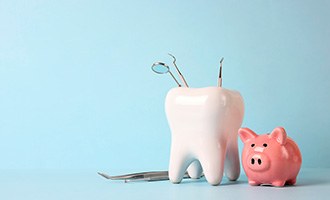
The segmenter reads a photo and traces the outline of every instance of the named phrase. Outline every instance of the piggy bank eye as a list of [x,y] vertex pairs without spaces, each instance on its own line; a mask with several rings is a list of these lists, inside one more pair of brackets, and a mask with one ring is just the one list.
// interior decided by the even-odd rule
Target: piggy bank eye
[[256,144],[251,144],[251,147],[254,147],[255,145]]
[[265,147],[269,146],[265,143],[262,145]]

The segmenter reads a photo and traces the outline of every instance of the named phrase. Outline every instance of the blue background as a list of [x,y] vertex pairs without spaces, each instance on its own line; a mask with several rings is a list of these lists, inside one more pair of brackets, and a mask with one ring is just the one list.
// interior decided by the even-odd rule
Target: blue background
[[170,76],[155,75],[150,69],[152,63],[159,60],[170,63],[171,59],[166,53],[173,53],[177,58],[177,62],[191,87],[202,87],[216,85],[220,57],[225,57],[223,73],[223,86],[240,91],[245,100],[246,111],[243,126],[247,126],[259,133],[265,133],[280,125],[285,127],[288,133],[299,145],[303,156],[303,167],[330,167],[329,129],[330,125],[330,81],[329,77],[330,27],[330,1],[297,1],[163,1],[69,1],[65,0],[47,1],[38,0],[22,1],[2,1],[0,3],[0,150],[1,160],[0,169],[66,169],[105,170],[113,172],[127,172],[145,170],[167,169],[170,149],[170,133],[164,113],[164,99],[168,90],[176,85]]

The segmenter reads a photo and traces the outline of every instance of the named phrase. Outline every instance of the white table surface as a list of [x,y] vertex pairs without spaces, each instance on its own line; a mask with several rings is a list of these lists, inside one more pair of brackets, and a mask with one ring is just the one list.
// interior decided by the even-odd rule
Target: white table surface
[[267,186],[252,186],[248,185],[246,177],[242,175],[237,182],[229,182],[225,177],[220,186],[210,186],[204,179],[196,180],[185,180],[180,184],[173,184],[167,181],[153,182],[139,182],[125,183],[121,181],[113,181],[107,180],[98,175],[95,171],[61,171],[51,170],[47,171],[27,170],[0,170],[0,200],[14,200],[19,199],[25,200],[52,199],[77,199],[81,200],[88,199],[106,200],[115,199],[255,199],[330,199],[330,168],[328,169],[302,169],[298,177],[297,185],[288,187],[278,188]]

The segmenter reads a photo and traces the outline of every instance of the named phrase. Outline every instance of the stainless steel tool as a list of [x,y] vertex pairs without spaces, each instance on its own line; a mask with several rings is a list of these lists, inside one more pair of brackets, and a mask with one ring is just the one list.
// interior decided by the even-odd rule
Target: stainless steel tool
[[183,83],[185,86],[185,87],[189,87],[185,79],[181,73],[181,72],[177,66],[176,63],[176,59],[172,54],[168,53],[168,55],[169,55],[174,59],[173,62],[174,67],[175,65],[176,70],[179,75],[180,79]]
[[[151,67],[154,72],[158,74],[164,74],[169,73],[175,81],[180,88],[182,86],[177,80],[170,70],[169,66],[162,62],[156,62],[154,63],[153,63],[152,67]],[[173,55],[169,53],[168,55],[169,55],[174,59],[173,61],[173,65],[174,65],[177,72],[182,83],[183,83],[184,87],[188,87],[188,85],[185,79],[181,73],[181,72],[176,64],[176,59]]]
[[[137,181],[158,181],[169,180],[169,178],[168,171],[151,171],[149,172],[144,172],[128,174],[124,175],[114,176],[106,175],[108,174],[98,172],[98,174],[107,179],[114,180],[124,180],[125,184],[126,182]],[[190,178],[190,177],[187,172],[184,176],[184,178]]]
[[220,67],[218,81],[218,87],[222,87],[222,64],[224,59],[222,56],[222,59],[220,61]]
[[162,62],[157,62],[153,63],[152,67],[151,67],[154,72],[158,74],[164,74],[169,73],[175,81],[177,83],[178,87],[181,87],[181,85],[177,80],[172,73],[169,68],[169,66]]

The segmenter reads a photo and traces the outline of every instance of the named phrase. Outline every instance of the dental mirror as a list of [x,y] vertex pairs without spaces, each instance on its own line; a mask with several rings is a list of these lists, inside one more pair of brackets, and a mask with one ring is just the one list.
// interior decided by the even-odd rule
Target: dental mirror
[[151,66],[153,67],[151,67],[154,72],[158,74],[164,74],[169,73],[175,81],[177,83],[178,87],[182,87],[181,86],[177,80],[171,72],[169,68],[169,66],[164,63],[160,62],[156,62]]

